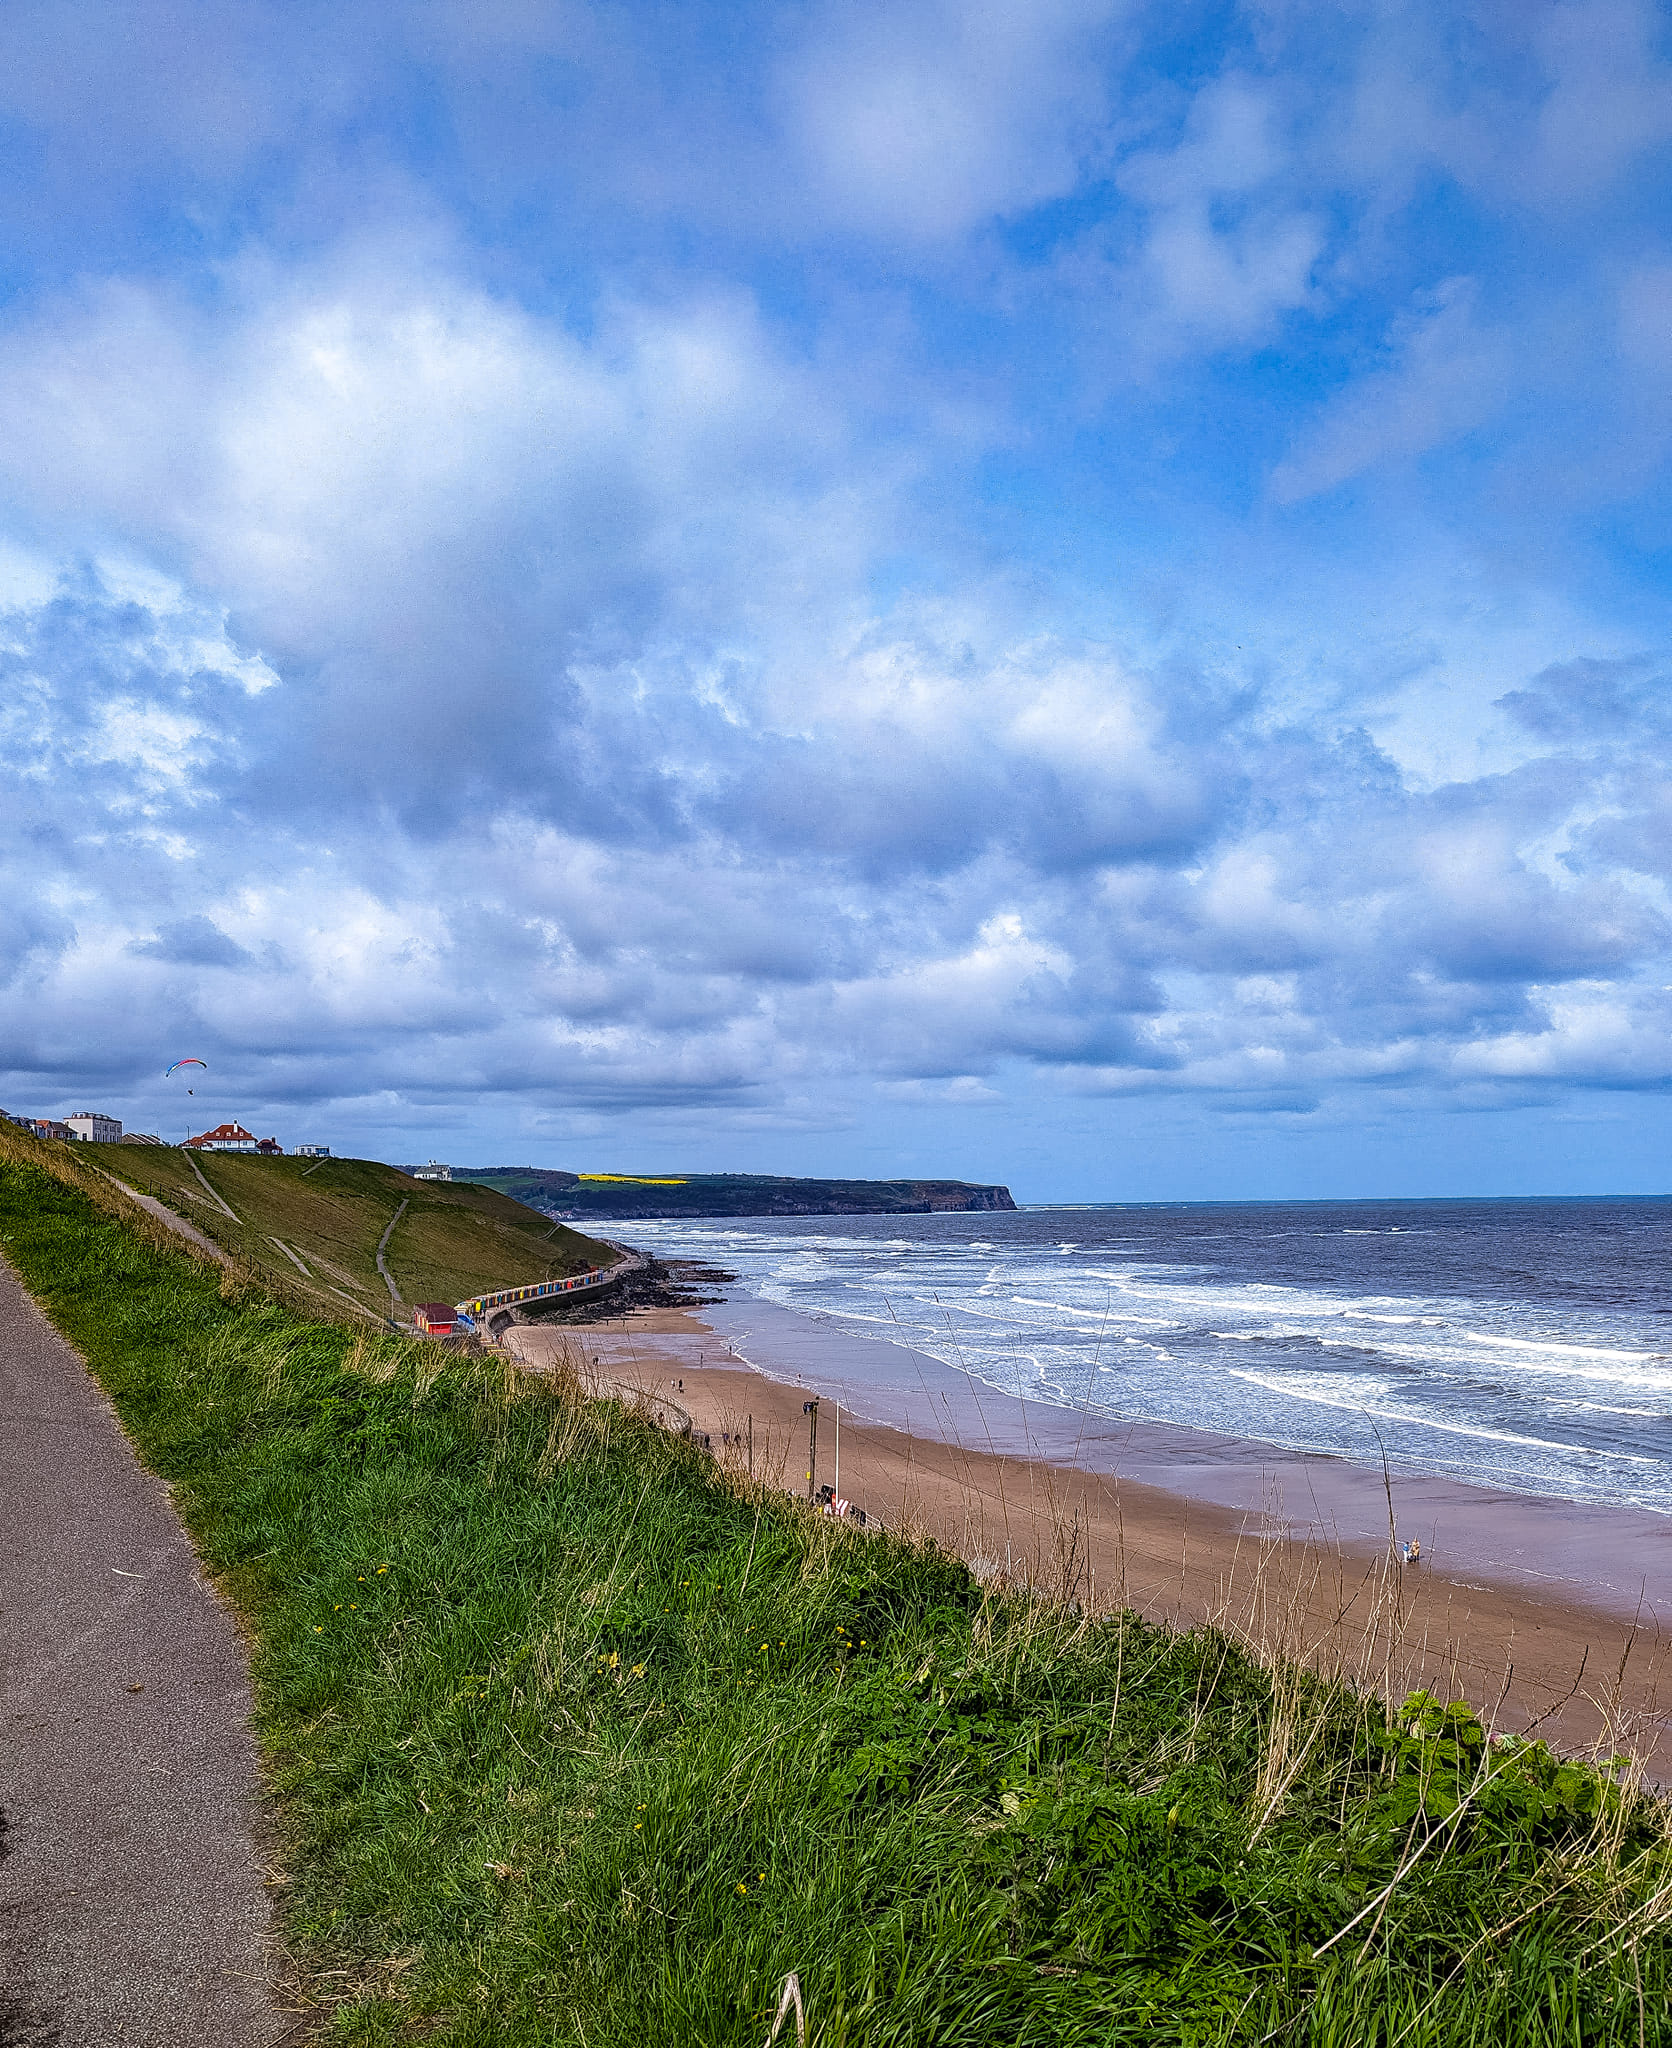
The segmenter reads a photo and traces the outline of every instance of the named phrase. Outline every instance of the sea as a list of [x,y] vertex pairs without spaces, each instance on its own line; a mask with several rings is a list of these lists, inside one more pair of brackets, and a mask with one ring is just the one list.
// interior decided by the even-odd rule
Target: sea
[[1056,1206],[995,1213],[634,1223],[632,1239],[664,1256],[706,1260],[736,1273],[741,1291],[836,1332],[938,1358],[976,1386],[1099,1423],[1152,1423],[1440,1476],[1518,1494],[1672,1516],[1672,1198]]

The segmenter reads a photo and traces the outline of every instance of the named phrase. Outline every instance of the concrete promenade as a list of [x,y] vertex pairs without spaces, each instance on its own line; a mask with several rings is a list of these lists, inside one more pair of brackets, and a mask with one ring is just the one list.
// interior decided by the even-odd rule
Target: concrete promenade
[[139,1465],[109,1406],[76,1355],[40,1316],[7,1266],[0,1262],[0,2008],[0,2044],[29,2048],[274,2048],[297,2023],[277,2002],[269,1983],[270,1905],[257,1843],[258,1785],[246,1658],[231,1616],[207,1586],[164,1486]]
[[606,1268],[595,1268],[562,1279],[518,1284],[486,1292],[455,1304],[456,1311],[477,1321],[495,1317],[499,1312],[521,1306],[583,1294],[600,1292],[614,1285],[630,1273],[642,1269],[648,1262],[646,1255],[625,1250],[622,1257]]

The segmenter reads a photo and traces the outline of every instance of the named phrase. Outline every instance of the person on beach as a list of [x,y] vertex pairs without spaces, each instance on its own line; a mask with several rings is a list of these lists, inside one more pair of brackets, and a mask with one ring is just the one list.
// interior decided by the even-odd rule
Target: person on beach
[[1420,1539],[1413,1538],[1402,1545],[1402,1562],[1408,1566],[1419,1561],[1421,1556],[1421,1548]]

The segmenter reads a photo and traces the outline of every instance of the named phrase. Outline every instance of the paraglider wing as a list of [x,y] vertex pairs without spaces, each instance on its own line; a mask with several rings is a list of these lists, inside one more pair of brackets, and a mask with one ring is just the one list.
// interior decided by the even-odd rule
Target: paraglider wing
[[184,1067],[197,1067],[206,1068],[207,1063],[203,1060],[191,1057],[174,1061],[165,1071],[164,1078],[169,1078],[178,1069]]

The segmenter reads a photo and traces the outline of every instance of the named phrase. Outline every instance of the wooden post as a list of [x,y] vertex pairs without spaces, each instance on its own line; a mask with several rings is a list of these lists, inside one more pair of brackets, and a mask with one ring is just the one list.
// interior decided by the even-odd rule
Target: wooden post
[[807,1474],[808,1500],[810,1505],[815,1497],[816,1471],[816,1437],[819,1401],[815,1398],[803,1403],[803,1412],[809,1416],[809,1465]]

